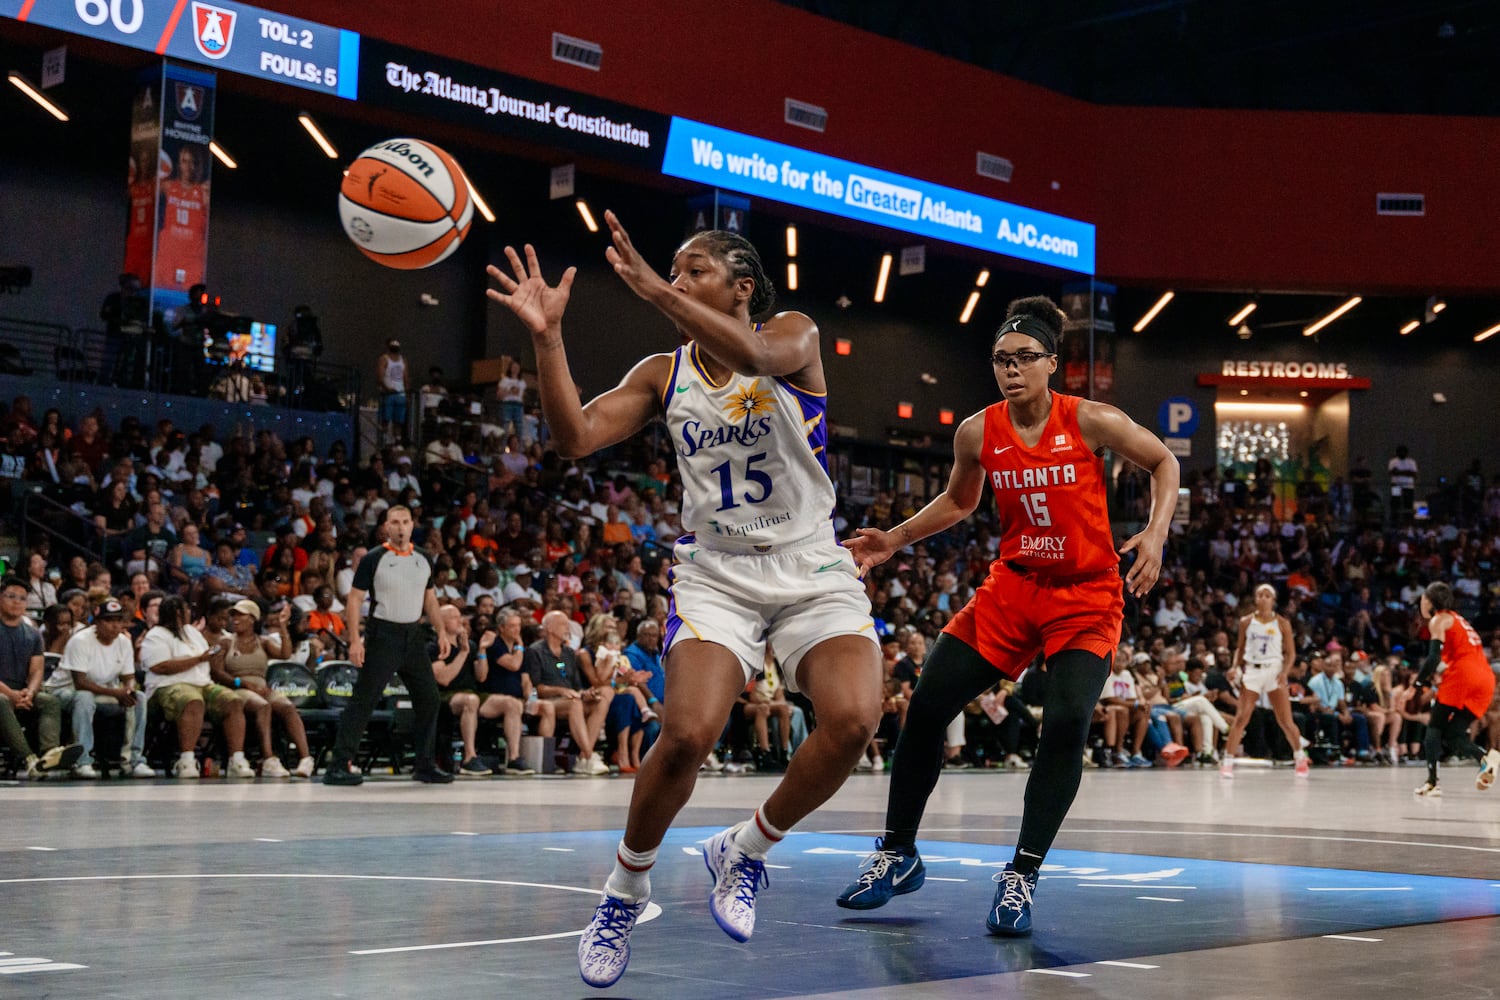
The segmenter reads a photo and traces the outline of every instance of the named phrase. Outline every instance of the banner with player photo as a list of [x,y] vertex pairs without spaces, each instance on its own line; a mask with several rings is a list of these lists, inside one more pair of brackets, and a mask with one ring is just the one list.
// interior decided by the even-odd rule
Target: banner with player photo
[[1059,346],[1059,368],[1062,373],[1064,392],[1110,403],[1114,397],[1115,355],[1115,286],[1090,279],[1064,285],[1060,305],[1066,317],[1062,342]]
[[123,271],[137,276],[150,290],[151,310],[158,313],[185,304],[190,287],[205,280],[210,199],[211,156],[208,147],[213,135],[215,74],[164,63],[143,73],[132,102],[128,178],[128,218]]
[[157,229],[152,283],[154,305],[159,308],[184,304],[190,287],[205,281],[210,205],[212,158],[208,147],[213,135],[215,74],[169,64],[163,65],[160,100],[161,118],[158,163]]

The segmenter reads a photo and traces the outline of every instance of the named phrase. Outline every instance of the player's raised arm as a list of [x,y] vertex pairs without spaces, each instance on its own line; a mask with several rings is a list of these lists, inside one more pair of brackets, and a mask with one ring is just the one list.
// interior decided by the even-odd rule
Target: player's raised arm
[[[702,344],[704,349],[737,372],[748,375],[797,376],[800,386],[819,393],[825,389],[819,352],[817,327],[807,315],[793,311],[779,313],[757,326],[748,320],[764,312],[774,300],[774,289],[754,252],[738,252],[734,246],[723,248],[723,263],[718,262],[693,239],[684,244],[674,258],[671,280],[664,279],[644,261],[613,211],[604,213],[614,243],[605,253],[610,264],[631,289],[666,315],[684,335]],[[723,283],[721,302],[711,305],[685,293],[691,284],[710,281]]]
[[577,269],[567,268],[557,286],[549,286],[544,278],[533,246],[526,244],[524,264],[513,247],[504,248],[513,274],[491,264],[486,271],[501,289],[487,289],[487,296],[510,309],[530,332],[537,359],[539,390],[544,418],[560,455],[567,458],[581,457],[627,438],[645,426],[660,409],[660,393],[670,369],[670,355],[653,355],[638,363],[615,388],[607,391],[584,406],[575,387],[563,343],[561,324]]

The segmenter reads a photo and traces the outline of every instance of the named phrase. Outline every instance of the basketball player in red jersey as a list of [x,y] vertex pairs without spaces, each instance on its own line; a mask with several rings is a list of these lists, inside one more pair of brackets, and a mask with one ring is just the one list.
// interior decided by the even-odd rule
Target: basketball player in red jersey
[[203,154],[195,145],[185,144],[179,149],[177,173],[173,178],[163,183],[164,216],[157,243],[156,258],[156,284],[158,289],[184,290],[203,280],[209,205],[209,184],[201,179]]
[[155,210],[157,177],[154,168],[155,156],[143,152],[138,158],[133,151],[129,161],[129,188],[130,212],[127,225],[125,271],[138,275],[151,274],[152,249],[156,228]]
[[1431,706],[1424,747],[1428,770],[1427,782],[1415,791],[1419,797],[1441,797],[1437,770],[1445,742],[1454,753],[1475,759],[1481,765],[1475,784],[1481,791],[1492,787],[1500,770],[1500,750],[1483,751],[1468,738],[1469,727],[1488,710],[1497,681],[1485,655],[1483,645],[1472,625],[1454,611],[1454,594],[1449,584],[1438,582],[1428,586],[1420,600],[1420,611],[1427,624],[1431,648],[1419,671],[1418,684],[1429,684],[1440,662],[1446,663]]
[[1105,471],[1099,452],[1106,448],[1151,471],[1153,512],[1148,526],[1118,550],[1135,556],[1123,585],[1139,597],[1155,585],[1178,491],[1179,465],[1160,440],[1114,407],[1050,391],[1063,316],[1052,300],[1040,296],[1013,301],[993,344],[992,365],[1004,399],[965,419],[955,435],[953,470],[947,490],[908,520],[889,531],[865,528],[845,543],[863,571],[880,564],[901,548],[953,526],[976,509],[987,481],[995,493],[1003,533],[998,557],[976,595],[949,623],[926,661],[896,748],[885,833],[860,876],[836,901],[844,908],[868,910],[921,886],[926,874],[914,842],[922,814],[940,772],[944,730],[962,708],[997,681],[996,672],[1015,679],[1040,651],[1046,655],[1047,677],[1042,729],[1013,860],[1000,874],[987,925],[993,935],[1022,935],[1031,932],[1031,907],[1039,870],[1078,789],[1088,728],[1122,631],[1122,585],[1108,516]]

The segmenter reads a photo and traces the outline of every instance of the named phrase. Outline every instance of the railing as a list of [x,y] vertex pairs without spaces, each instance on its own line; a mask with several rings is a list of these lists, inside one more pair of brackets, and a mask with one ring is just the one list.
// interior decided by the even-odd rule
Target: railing
[[79,368],[75,333],[64,325],[0,317],[0,373],[27,376],[35,374],[52,375],[63,381],[72,381]]
[[87,561],[104,563],[106,559],[105,539],[91,518],[79,514],[70,507],[44,494],[39,486],[23,492],[20,506],[19,529],[20,550],[24,553],[29,550],[32,538],[39,534],[51,540],[54,551],[53,561],[61,561],[60,556],[82,555]]

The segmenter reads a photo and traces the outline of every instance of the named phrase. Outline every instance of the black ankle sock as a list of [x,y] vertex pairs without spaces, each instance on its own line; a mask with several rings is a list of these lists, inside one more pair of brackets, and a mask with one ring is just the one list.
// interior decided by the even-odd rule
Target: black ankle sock
[[1018,846],[1013,860],[1011,864],[1012,869],[1024,876],[1031,877],[1037,874],[1044,860],[1043,856],[1038,855],[1034,852],[1024,851]]

